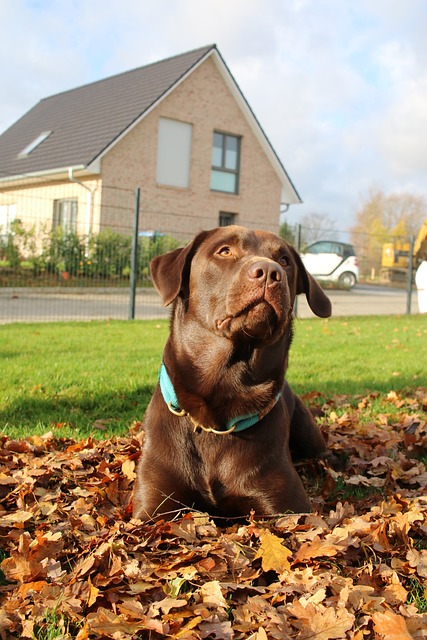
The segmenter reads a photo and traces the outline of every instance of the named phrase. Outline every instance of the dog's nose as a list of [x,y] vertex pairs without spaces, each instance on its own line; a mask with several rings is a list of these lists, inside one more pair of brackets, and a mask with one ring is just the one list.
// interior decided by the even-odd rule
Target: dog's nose
[[260,260],[251,264],[248,270],[248,275],[251,280],[256,280],[261,283],[265,283],[269,286],[275,283],[281,282],[283,277],[283,271],[277,263],[267,260]]

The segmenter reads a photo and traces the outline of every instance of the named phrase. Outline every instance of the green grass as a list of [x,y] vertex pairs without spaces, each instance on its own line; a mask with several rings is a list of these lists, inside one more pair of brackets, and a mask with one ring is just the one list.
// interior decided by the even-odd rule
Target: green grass
[[406,587],[409,591],[408,602],[416,606],[420,614],[427,612],[427,595],[425,585],[421,581],[414,577],[415,578],[409,578],[408,583]]
[[[0,431],[14,438],[53,431],[58,436],[81,438],[92,433],[98,438],[108,434],[124,434],[135,420],[141,420],[155,384],[164,344],[168,333],[168,323],[164,321],[109,322],[24,324],[4,325],[0,327],[0,354],[1,374],[0,397]],[[295,338],[292,346],[288,378],[297,393],[317,391],[328,397],[338,394],[356,395],[376,391],[381,393],[427,385],[427,316],[386,316],[299,320],[295,321]]]
[[52,430],[56,435],[80,438],[94,432],[100,438],[104,434],[125,433],[134,420],[141,420],[155,384],[163,347],[169,329],[166,322],[138,322],[59,323],[6,325],[0,327],[0,360],[2,369],[0,395],[0,431],[12,437],[20,437]]
[[66,640],[75,637],[74,633],[71,635],[68,622],[63,614],[59,614],[55,609],[51,610],[46,610],[45,614],[42,618],[38,618],[34,627],[33,636],[33,640]]
[[322,320],[296,320],[295,325],[295,339],[291,350],[290,365],[287,377],[297,394],[316,390],[327,396],[339,394],[363,394],[376,391],[385,392],[392,390],[402,390],[419,386],[427,386],[427,315],[414,315],[410,316],[363,316]]

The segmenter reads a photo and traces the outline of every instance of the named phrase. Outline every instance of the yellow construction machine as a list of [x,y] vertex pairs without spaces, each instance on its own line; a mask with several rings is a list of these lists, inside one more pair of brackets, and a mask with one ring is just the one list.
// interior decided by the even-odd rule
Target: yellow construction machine
[[[413,242],[403,241],[397,239],[393,242],[384,243],[382,248],[381,277],[383,280],[394,281],[403,281],[407,278],[409,266],[415,271],[419,262],[424,259],[427,251],[427,218],[423,223],[416,238]],[[410,262],[410,257],[412,253],[412,265]]]

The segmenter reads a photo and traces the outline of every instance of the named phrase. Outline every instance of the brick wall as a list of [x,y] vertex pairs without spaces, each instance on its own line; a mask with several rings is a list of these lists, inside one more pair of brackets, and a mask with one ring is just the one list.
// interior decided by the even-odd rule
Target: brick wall
[[[212,60],[208,59],[187,78],[110,151],[102,160],[102,182],[110,188],[102,196],[102,224],[108,226],[127,226],[129,221],[123,219],[123,212],[114,206],[110,200],[114,195],[111,187],[130,189],[141,188],[141,229],[154,229],[189,237],[199,230],[217,226],[220,212],[236,213],[236,223],[251,227],[263,227],[274,231],[278,231],[281,185],[278,177],[232,95]],[[184,189],[156,185],[158,123],[161,116],[192,124],[192,153],[190,179],[190,188]],[[239,194],[234,195],[210,191],[210,171],[213,135],[214,129],[242,137]]]

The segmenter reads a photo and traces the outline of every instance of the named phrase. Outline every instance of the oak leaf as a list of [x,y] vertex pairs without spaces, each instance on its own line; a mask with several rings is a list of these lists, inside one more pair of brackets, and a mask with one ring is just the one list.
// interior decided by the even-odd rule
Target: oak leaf
[[394,583],[396,584],[391,584],[385,587],[383,591],[383,594],[387,603],[394,605],[398,604],[403,603],[407,600],[408,594],[407,590],[399,583]]
[[155,617],[157,616],[159,611],[161,610],[163,614],[167,615],[172,609],[177,608],[181,608],[187,605],[187,601],[184,599],[178,599],[170,597],[167,597],[162,600],[155,602],[150,606],[149,613],[150,616]]
[[165,637],[167,630],[167,626],[163,624],[160,620],[152,619],[145,616],[137,620],[129,620],[125,615],[118,615],[111,611],[103,607],[99,607],[96,612],[89,613],[86,619],[87,631],[89,631],[89,637],[95,635],[95,637],[110,637],[122,640],[131,640],[139,630],[152,630]]
[[374,630],[377,637],[386,640],[412,640],[412,636],[409,632],[404,618],[400,615],[396,614],[391,611],[387,611],[383,612],[376,612],[371,616],[374,624]]
[[346,551],[349,546],[358,546],[359,542],[356,538],[350,535],[347,529],[340,527],[336,527],[333,533],[326,535],[324,539],[319,536],[314,537],[313,540],[302,545],[298,551],[295,558],[296,562],[301,562],[320,557],[333,557]]
[[202,598],[203,604],[208,607],[216,609],[221,608],[226,609],[228,605],[224,597],[221,589],[220,584],[217,580],[207,582],[201,586],[200,591]]
[[262,567],[264,571],[268,571],[273,570],[280,574],[285,571],[289,571],[291,567],[288,559],[292,556],[292,552],[282,544],[282,540],[278,537],[266,529],[260,531],[260,547],[255,557],[262,559]]
[[340,640],[346,637],[346,632],[352,628],[355,619],[354,615],[350,613],[345,609],[335,609],[321,605],[316,605],[310,602],[305,606],[300,602],[295,602],[287,608],[289,613],[297,618],[292,624],[302,632],[297,636],[302,640],[313,638],[316,640]]
[[207,622],[200,624],[199,628],[200,632],[200,637],[203,638],[213,637],[217,639],[226,640],[230,640],[234,637],[234,633],[230,621],[225,621],[221,622]]
[[19,510],[0,517],[0,526],[3,527],[15,526],[21,528],[24,523],[33,518],[33,514],[30,512],[22,510]]
[[123,462],[122,467],[122,472],[123,474],[128,480],[133,481],[136,479],[135,466],[135,461],[133,460],[127,459]]
[[423,578],[427,578],[427,550],[423,550],[419,551],[413,548],[408,551],[406,556],[410,566],[413,568],[415,568],[419,576]]

